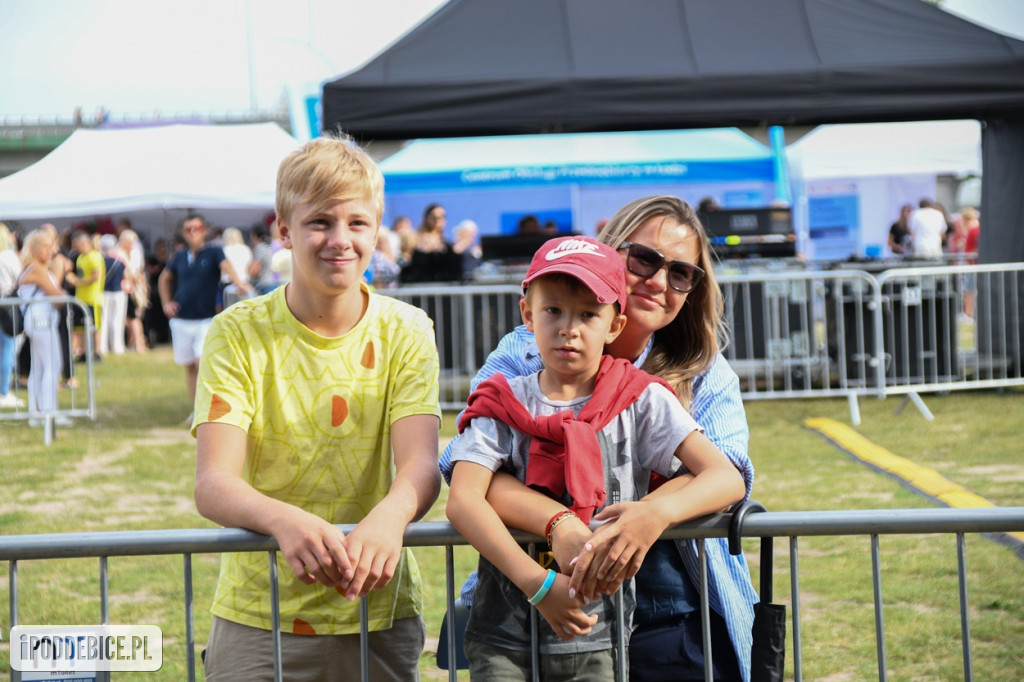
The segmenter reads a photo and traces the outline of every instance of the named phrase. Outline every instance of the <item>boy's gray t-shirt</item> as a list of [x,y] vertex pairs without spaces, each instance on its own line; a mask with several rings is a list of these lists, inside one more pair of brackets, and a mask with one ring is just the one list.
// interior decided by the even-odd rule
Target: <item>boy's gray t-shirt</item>
[[[651,471],[671,477],[681,468],[673,455],[680,443],[699,426],[682,407],[673,393],[660,384],[651,384],[634,403],[609,422],[598,434],[604,467],[608,505],[641,499],[647,493]],[[530,646],[528,598],[488,560],[480,556],[477,585],[466,633],[466,639],[517,650],[528,650]],[[524,481],[531,438],[492,418],[476,417],[453,446],[452,461],[472,461],[495,471],[503,470]],[[614,597],[604,597],[585,606],[584,611],[589,614],[597,613],[599,618],[590,635],[566,642],[557,637],[543,618],[539,618],[541,653],[562,654],[611,648],[613,640]],[[548,416],[569,409],[577,416],[590,399],[589,395],[568,402],[546,399],[539,387],[539,373],[508,379],[512,391],[529,413],[535,416]],[[630,630],[635,603],[631,580],[623,586],[627,634]],[[572,501],[567,495],[562,501],[568,506]]]

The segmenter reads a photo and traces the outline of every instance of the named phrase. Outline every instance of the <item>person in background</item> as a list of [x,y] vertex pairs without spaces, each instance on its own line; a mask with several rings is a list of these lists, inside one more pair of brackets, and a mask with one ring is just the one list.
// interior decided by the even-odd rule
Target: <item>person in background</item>
[[932,199],[922,198],[919,202],[919,208],[912,212],[909,220],[909,224],[913,246],[913,255],[918,258],[927,258],[932,259],[941,258],[943,254],[943,246],[947,229],[947,223],[944,213]]
[[269,230],[262,224],[257,223],[251,229],[251,249],[252,257],[248,272],[250,280],[254,285],[257,294],[265,294],[277,287],[271,267],[274,251]]
[[[51,261],[50,268],[54,278],[64,290],[67,296],[74,296],[74,287],[68,279],[68,275],[74,273],[77,254],[71,246],[71,236],[73,231],[69,229],[60,233],[52,223],[46,223],[39,228],[48,231],[58,245],[58,250]],[[71,304],[67,302],[59,315],[58,335],[60,340],[61,350],[61,387],[74,390],[79,387],[78,379],[75,375],[74,361],[72,351],[72,326],[76,313]]]
[[102,320],[103,289],[105,277],[105,266],[102,253],[96,248],[91,237],[85,231],[77,230],[72,234],[71,241],[72,247],[78,255],[75,261],[75,272],[67,274],[66,278],[74,287],[75,296],[85,307],[89,320],[82,318],[83,314],[79,306],[73,306],[73,322],[74,334],[72,348],[77,362],[84,362],[89,348],[85,342],[85,333],[91,320],[93,335],[93,361],[101,361],[99,353],[99,331]]
[[962,217],[962,213],[952,214],[950,221],[950,225],[944,245],[944,248],[948,255],[956,257],[950,259],[950,264],[961,264],[965,262],[963,257],[966,247],[966,236],[967,230]]
[[103,311],[99,335],[99,354],[104,355],[111,353],[121,355],[125,350],[125,339],[128,298],[124,288],[126,268],[125,257],[118,248],[118,238],[111,234],[100,236],[100,251],[104,257],[105,273],[103,295]]
[[289,282],[292,276],[292,263],[290,255],[285,249],[281,249],[273,253],[271,260],[271,272],[275,289]]
[[391,242],[386,229],[382,225],[377,236],[375,248],[371,255],[367,271],[364,276],[367,282],[376,288],[387,288],[395,286],[401,269],[395,260],[391,248]]
[[[965,230],[964,247],[964,253],[968,254],[967,263],[974,266],[978,263],[977,256],[980,234],[980,215],[976,208],[966,207],[961,212],[961,219]],[[969,318],[973,318],[975,313],[975,302],[977,286],[977,275],[969,272],[965,278],[964,291],[964,314]]]
[[[15,238],[5,223],[0,222],[0,298],[15,296],[22,267],[16,248]],[[6,334],[0,329],[0,408],[17,408],[24,407],[25,403],[11,391],[15,362],[15,338]]]
[[[25,300],[25,333],[31,347],[31,367],[28,378],[28,407],[30,414],[29,424],[33,426],[41,425],[46,414],[57,410],[57,392],[60,369],[60,342],[58,336],[58,311],[63,310],[64,305],[51,303],[45,297],[61,297],[66,294],[58,285],[50,270],[50,264],[57,250],[57,245],[51,233],[43,229],[37,229],[27,234],[22,252],[23,270],[19,279],[18,296]],[[61,414],[53,420],[57,426],[70,426],[73,422]]]
[[699,220],[706,224],[708,220],[708,214],[721,210],[722,206],[714,196],[709,195],[704,197],[700,200],[696,209],[696,214]]
[[[119,247],[126,256],[127,270],[143,271],[145,265],[145,249],[138,235],[132,228],[132,224],[128,218],[120,218],[115,225],[115,233],[118,238]],[[121,236],[129,231],[133,236],[131,243],[126,240],[122,241]]]
[[455,240],[453,244],[453,251],[461,256],[462,275],[464,280],[471,280],[476,269],[482,263],[482,250],[477,241],[478,227],[476,222],[467,219],[460,222],[456,227],[454,231]]
[[536,235],[544,233],[540,222],[536,215],[528,214],[521,217],[517,223],[517,233],[524,235]]
[[[150,305],[146,308],[143,323],[148,344],[151,347],[159,343],[167,343],[170,339],[170,334],[168,320],[161,305],[157,305],[157,300],[151,300]],[[152,252],[147,256],[145,270],[148,291],[150,299],[159,298],[158,280],[166,265],[168,257],[168,244],[166,239],[159,238],[154,241]]]
[[395,251],[396,257],[396,261],[400,266],[404,266],[412,257],[412,253],[415,247],[417,234],[414,228],[411,218],[405,215],[400,215],[395,218],[392,227],[392,231],[398,240],[397,250]]
[[[248,284],[250,283],[250,268],[253,258],[252,250],[246,243],[241,231],[236,227],[228,227],[223,232],[223,249],[225,256],[232,266],[240,280]],[[222,275],[221,282],[221,289],[222,304],[229,305],[239,298],[240,292],[229,290],[230,280],[226,275]]]
[[445,208],[439,204],[428,204],[424,211],[423,219],[417,231],[416,244],[408,261],[402,268],[399,279],[403,283],[442,282],[460,281],[462,277],[461,256],[453,251],[452,246],[445,238],[444,233],[447,217]]
[[130,227],[119,231],[117,246],[125,263],[124,288],[127,299],[126,324],[127,338],[127,347],[136,352],[142,353],[149,350],[143,321],[146,311],[149,307],[149,289],[145,266],[145,259],[139,246],[138,236]]
[[[195,402],[197,374],[205,337],[216,311],[216,298],[221,275],[225,273],[240,292],[247,293],[252,289],[239,278],[221,248],[206,245],[206,226],[202,217],[192,216],[183,222],[183,235],[188,247],[176,253],[159,277],[158,286],[162,306],[169,321],[175,362],[185,368],[186,382],[191,405]],[[187,420],[191,424],[191,414]]]
[[[611,218],[597,239],[617,249],[625,272],[628,292],[625,329],[605,350],[611,356],[625,359],[667,381],[707,436],[742,474],[749,498],[755,471],[747,453],[749,434],[737,376],[720,352],[725,340],[723,295],[714,275],[712,255],[705,230],[689,204],[671,195],[652,195],[628,203]],[[704,666],[696,540],[660,540],[651,545],[645,556],[631,563],[625,577],[636,576],[637,610],[629,647],[631,680],[704,680]],[[711,638],[716,679],[749,678],[754,603],[758,602],[744,555],[730,555],[725,538],[709,538],[705,543],[708,561]],[[536,372],[542,365],[534,335],[521,325],[501,340],[472,381],[471,390],[497,372],[509,378]],[[604,523],[592,536],[592,566],[598,567],[616,539],[645,545],[658,538],[649,518],[642,514],[625,513]],[[544,500],[510,474],[497,473],[491,486],[509,486],[527,496],[522,503],[496,510],[507,525],[544,535],[548,518],[534,500]],[[572,577],[572,585],[587,595],[595,592],[596,574]],[[560,566],[567,566],[577,550],[557,543],[553,551]],[[452,441],[442,454],[439,464],[443,475],[450,478]],[[462,590],[462,603],[471,606],[475,581],[473,575]]]
[[[394,298],[371,293],[361,279],[374,249],[383,210],[383,177],[368,154],[347,140],[319,136],[282,160],[278,173],[276,211],[283,247],[294,262],[291,282],[265,295],[238,303],[214,318],[202,362],[196,407],[196,503],[199,513],[223,526],[249,528],[276,538],[281,632],[280,645],[284,680],[359,680],[361,655],[360,598],[366,597],[369,678],[378,682],[416,680],[425,637],[420,575],[413,552],[402,544],[406,526],[426,513],[437,498],[441,481],[436,466],[440,412],[438,393],[439,364],[431,322],[424,312]],[[270,569],[265,552],[223,553],[205,662],[206,680],[271,680],[273,675]],[[334,524],[355,524],[346,536]]]
[[912,251],[911,233],[909,225],[910,217],[914,209],[912,205],[908,203],[902,205],[900,209],[900,214],[897,220],[891,224],[888,234],[887,244],[892,254],[899,256],[910,255]]

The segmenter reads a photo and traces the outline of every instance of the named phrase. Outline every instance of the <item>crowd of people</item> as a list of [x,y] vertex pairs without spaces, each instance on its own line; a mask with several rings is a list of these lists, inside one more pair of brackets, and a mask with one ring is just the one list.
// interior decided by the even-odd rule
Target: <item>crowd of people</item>
[[[77,226],[61,231],[49,223],[28,231],[13,230],[0,222],[0,296],[20,298],[21,325],[10,334],[0,331],[0,408],[28,409],[31,424],[40,425],[45,414],[56,410],[58,390],[81,388],[76,366],[86,361],[101,362],[106,355],[148,351],[151,345],[173,341],[172,327],[180,325],[177,309],[170,309],[160,298],[160,279],[183,257],[189,272],[194,270],[188,257],[190,229],[196,220],[205,228],[202,218],[192,217],[171,244],[163,238],[156,239],[148,249],[127,218],[109,223],[110,230],[90,232]],[[260,291],[268,291],[279,283],[280,276],[268,263],[275,250],[263,230],[253,230],[253,249],[245,244],[240,229],[229,228],[211,238],[209,248],[237,270],[225,268],[213,282],[202,282],[200,289],[214,297],[210,308],[203,313],[210,318],[225,304],[225,293],[240,299],[251,291],[250,279],[260,280]],[[182,286],[192,279],[184,276],[167,298],[182,297],[183,303],[195,293]],[[43,301],[45,297],[73,297],[77,303]],[[27,389],[27,401],[18,396],[15,387]],[[57,416],[57,425],[70,425],[67,416]]]
[[887,238],[887,245],[893,256],[923,259],[940,259],[946,257],[959,257],[963,263],[976,262],[972,255],[977,253],[980,224],[980,215],[974,207],[965,207],[958,213],[950,214],[942,204],[928,197],[919,199],[917,207],[909,203],[901,205],[899,217],[890,225]]
[[[0,222],[0,294],[21,299],[22,326],[12,334],[0,333],[0,407],[24,408],[27,404],[11,390],[17,385],[27,389],[30,423],[40,423],[43,415],[56,409],[58,388],[73,389],[80,388],[74,365],[88,359],[98,363],[107,353],[122,354],[129,348],[142,353],[149,347],[142,321],[149,304],[149,282],[140,240],[127,220],[121,220],[111,233],[92,235],[77,228],[59,232],[53,224],[45,224],[24,234],[12,231]],[[70,305],[53,297],[72,297],[81,305]],[[68,424],[67,417],[58,417],[58,424]],[[86,330],[91,329],[94,334],[86,340]]]

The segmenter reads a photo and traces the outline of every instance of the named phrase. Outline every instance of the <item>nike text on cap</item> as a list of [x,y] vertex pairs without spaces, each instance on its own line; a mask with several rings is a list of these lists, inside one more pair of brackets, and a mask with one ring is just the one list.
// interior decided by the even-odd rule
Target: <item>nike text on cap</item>
[[524,290],[536,277],[556,273],[564,273],[579,280],[592,291],[601,303],[619,303],[621,313],[625,308],[627,295],[623,262],[613,248],[590,237],[573,236],[548,240],[535,254],[523,283]]

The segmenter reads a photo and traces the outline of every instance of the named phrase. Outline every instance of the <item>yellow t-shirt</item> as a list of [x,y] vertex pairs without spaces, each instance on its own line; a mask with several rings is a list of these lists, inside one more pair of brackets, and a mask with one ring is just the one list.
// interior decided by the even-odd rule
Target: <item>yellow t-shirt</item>
[[87,279],[97,272],[99,277],[92,283],[75,287],[75,297],[88,305],[102,305],[106,271],[105,262],[100,251],[95,249],[86,254],[80,254],[76,260],[76,271],[83,279]]
[[[238,303],[214,318],[205,342],[196,395],[195,425],[212,421],[238,426],[249,434],[243,477],[262,493],[293,504],[336,524],[358,523],[389,491],[394,476],[390,434],[391,425],[402,417],[418,414],[440,415],[438,392],[438,359],[432,323],[423,311],[391,298],[370,294],[366,313],[357,326],[340,338],[322,338],[295,319],[285,301],[285,286],[268,294]],[[351,634],[359,631],[359,604],[320,584],[306,585],[296,579],[289,565],[277,554],[282,631],[300,634]],[[232,621],[269,630],[271,626],[268,554],[264,553],[224,553],[212,613]],[[419,569],[408,547],[388,587],[369,593],[369,630],[390,629],[393,619],[412,617],[423,611]]]

